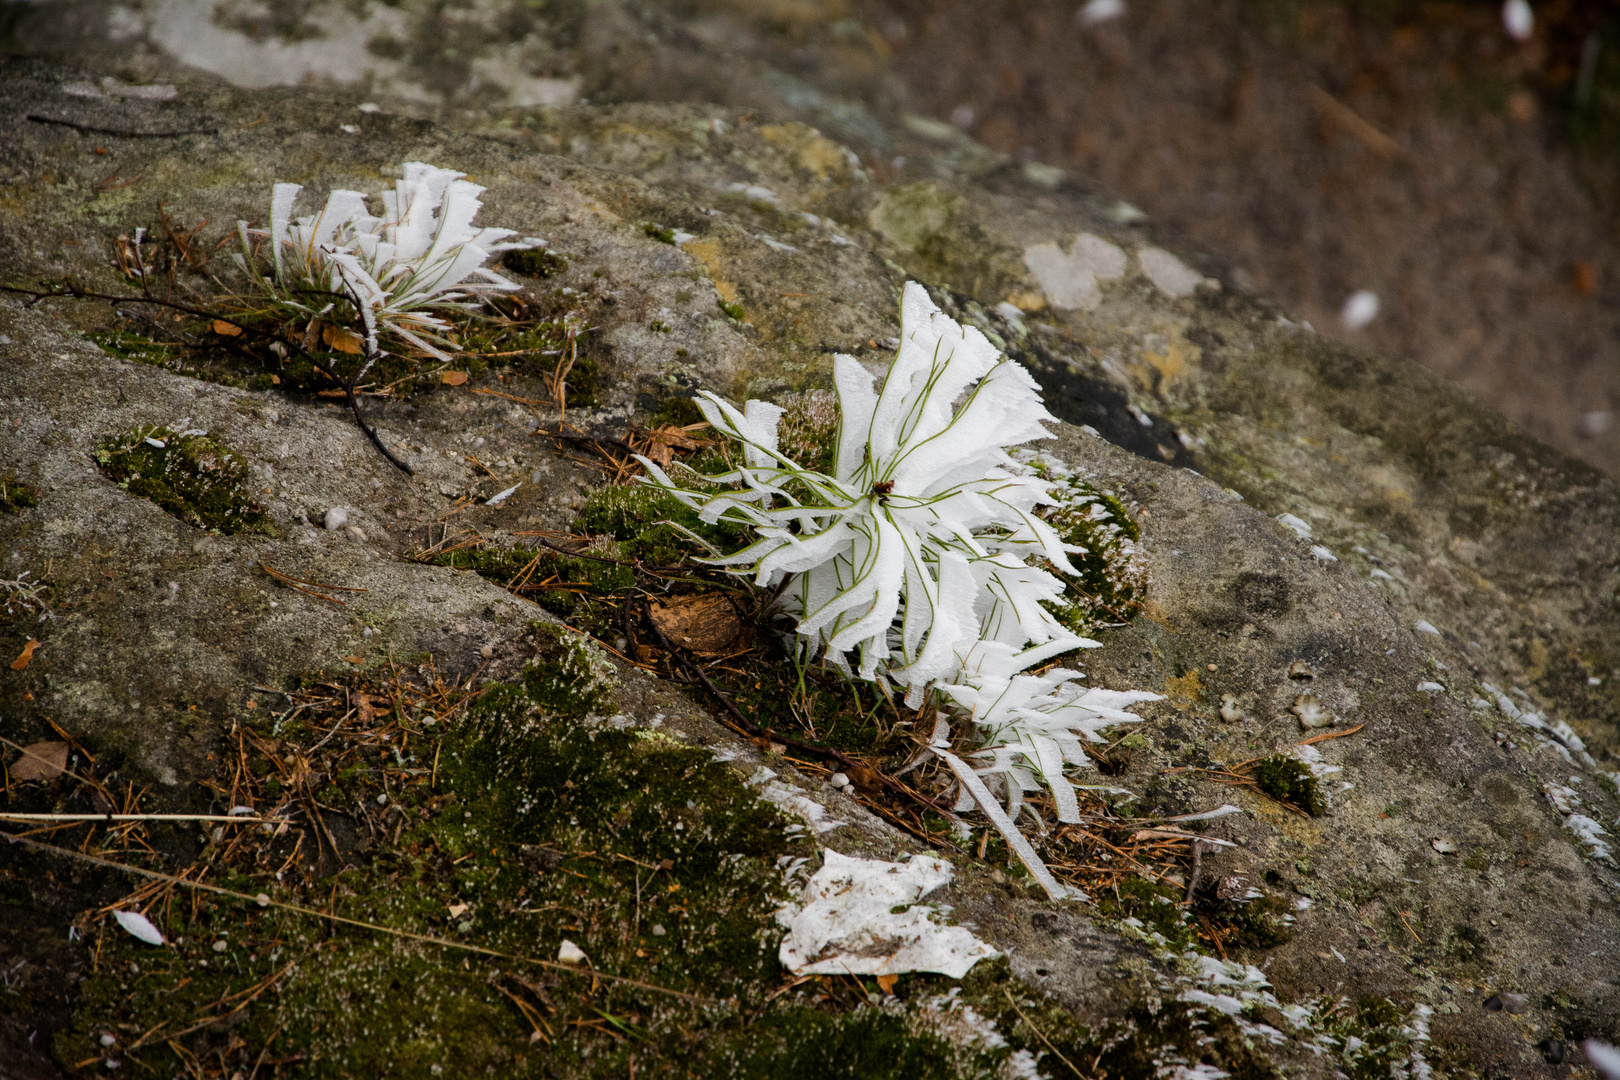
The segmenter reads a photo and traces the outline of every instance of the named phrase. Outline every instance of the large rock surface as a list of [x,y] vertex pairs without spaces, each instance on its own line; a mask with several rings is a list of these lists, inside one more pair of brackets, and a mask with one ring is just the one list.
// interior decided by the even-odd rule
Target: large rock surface
[[[172,102],[82,92],[91,75],[9,60],[0,89],[0,263],[8,284],[69,276],[112,290],[112,240],[164,211],[177,223],[263,218],[273,180],[375,191],[408,159],[460,168],[488,188],[482,220],[547,238],[571,267],[548,285],[584,291],[609,372],[603,402],[574,421],[612,435],[674,389],[704,386],[739,399],[828,386],[833,351],[881,365],[895,334],[898,288],[911,277],[1031,368],[1064,426],[1053,452],[1129,504],[1139,523],[1150,577],[1148,609],[1086,658],[1093,683],[1168,694],[1144,713],[1151,746],[1119,780],[1163,814],[1237,803],[1209,832],[1237,844],[1211,863],[1309,905],[1287,943],[1252,954],[1284,1004],[1338,993],[1431,1008],[1432,1067],[1452,1074],[1533,1076],[1581,1068],[1576,1039],[1620,1036],[1620,916],[1614,859],[1565,827],[1575,813],[1612,827],[1620,736],[1620,616],[1616,604],[1620,495],[1612,481],[1528,439],[1415,365],[1322,342],[1225,278],[1221,265],[1052,169],[1020,167],[941,129],[911,131],[907,183],[889,184],[817,130],[725,107],[637,105],[532,110],[472,133],[291,90],[242,91],[185,82]],[[1,577],[50,576],[56,617],[0,623],[4,655],[42,641],[26,669],[0,672],[0,730],[20,740],[46,734],[46,718],[89,746],[116,749],[141,781],[178,793],[211,774],[231,719],[255,693],[354,655],[369,663],[431,651],[448,671],[474,670],[485,647],[512,648],[535,609],[474,575],[405,561],[462,492],[526,482],[515,497],[460,518],[491,534],[561,526],[599,477],[554,455],[526,406],[464,387],[374,408],[378,431],[416,466],[410,479],[387,466],[338,407],[306,397],[236,389],[110,358],[79,334],[101,316],[69,301],[0,304],[0,472],[38,488],[40,505],[0,519]],[[1088,920],[1086,906],[1039,903],[961,856],[951,903],[1009,956],[1013,975],[1093,1024],[1129,1008],[1143,985],[1174,986],[1176,966]],[[278,535],[210,536],[120,489],[96,469],[97,444],[138,424],[182,422],[215,433],[249,460]],[[1332,813],[1304,819],[1246,792],[1163,770],[1253,758],[1297,741],[1295,660],[1315,668],[1311,689],[1356,733],[1321,744]],[[854,825],[834,837],[861,853],[892,855],[913,843],[828,787],[800,784]],[[761,758],[688,701],[679,706],[684,738],[733,753],[749,773]],[[369,590],[346,607],[318,603],[279,588],[260,567]],[[643,724],[681,698],[626,671],[619,711]],[[1315,1076],[1342,1067],[1294,1033],[1274,1054]],[[477,439],[498,476],[482,477],[462,456]],[[10,1022],[4,1035],[23,1061],[29,1024]],[[330,507],[344,507],[357,531],[320,526]],[[677,247],[650,235],[646,223],[691,234]],[[41,964],[44,947],[24,938],[9,947]],[[1524,1009],[1492,1010],[1503,994],[1524,994]],[[1220,718],[1228,694],[1243,718]],[[1310,538],[1274,520],[1290,513]]]

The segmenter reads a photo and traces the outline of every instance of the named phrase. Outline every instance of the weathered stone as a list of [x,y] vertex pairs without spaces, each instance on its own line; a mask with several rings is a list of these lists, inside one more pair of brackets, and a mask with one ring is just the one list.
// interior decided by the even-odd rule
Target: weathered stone
[[[1614,861],[1564,828],[1572,813],[1614,823],[1613,755],[1620,750],[1615,484],[1528,439],[1412,364],[1324,343],[1233,283],[1219,266],[1083,190],[951,142],[915,159],[932,179],[886,188],[820,132],[716,107],[632,105],[519,113],[493,139],[376,111],[334,119],[327,98],[285,89],[251,93],[186,82],[174,100],[68,94],[84,75],[8,60],[0,93],[11,115],[50,116],[0,131],[4,179],[0,258],[8,283],[71,275],[92,288],[125,290],[111,266],[113,238],[166,212],[175,223],[263,218],[272,180],[373,191],[402,160],[462,168],[488,188],[482,220],[547,238],[569,263],[543,287],[584,291],[607,365],[599,404],[568,412],[583,429],[615,435],[673,393],[705,386],[739,399],[828,386],[834,350],[879,367],[893,347],[897,290],[909,275],[1031,368],[1065,425],[1053,452],[1129,506],[1140,527],[1151,583],[1147,610],[1085,658],[1093,685],[1163,691],[1122,783],[1157,818],[1237,804],[1205,834],[1232,842],[1207,863],[1299,904],[1292,940],[1255,953],[1283,1005],[1336,994],[1396,1001],[1403,1022],[1428,1006],[1437,1069],[1540,1074],[1539,1041],[1616,1033],[1614,959],[1620,952]],[[403,561],[391,553],[439,540],[455,496],[525,485],[499,506],[467,505],[453,520],[491,534],[562,526],[601,477],[532,440],[535,413],[473,381],[401,402],[367,401],[380,435],[415,467],[411,479],[390,468],[338,407],[306,396],[232,388],[109,357],[78,335],[103,315],[75,301],[0,304],[0,471],[35,488],[39,504],[0,517],[1,576],[52,575],[55,617],[0,622],[0,641],[14,656],[30,635],[43,641],[28,667],[0,679],[7,728],[56,723],[76,738],[124,756],[130,776],[183,790],[215,772],[224,734],[249,695],[355,655],[368,664],[431,652],[445,671],[514,677],[534,608],[473,574]],[[1093,1026],[1180,992],[1176,965],[1071,906],[1044,904],[998,870],[961,856],[949,902],[1009,956],[1012,975]],[[140,425],[185,422],[244,456],[276,533],[209,534],[118,488],[94,464],[102,440]],[[1313,671],[1308,692],[1340,720],[1318,749],[1325,816],[1303,816],[1188,766],[1265,757],[1298,741],[1299,660]],[[625,666],[613,703],[635,725],[660,723],[752,771],[767,760],[672,687]],[[849,825],[839,846],[892,858],[914,841],[773,757],[770,766]],[[1050,297],[1028,251],[1086,260],[1095,296]],[[1268,1053],[1312,1076],[1345,1066],[1287,1033]],[[1525,1003],[1513,1027],[1477,1003],[1505,985]],[[287,588],[270,572],[358,591],[323,601]],[[504,449],[493,478],[464,459],[476,439]],[[1187,274],[1143,272],[1170,249]],[[156,139],[87,131],[218,131]],[[515,398],[545,397],[537,381],[501,385]],[[1272,520],[1287,512],[1309,525],[1307,537]],[[355,529],[322,529],[335,506]],[[1116,275],[1106,244],[1130,256]]]

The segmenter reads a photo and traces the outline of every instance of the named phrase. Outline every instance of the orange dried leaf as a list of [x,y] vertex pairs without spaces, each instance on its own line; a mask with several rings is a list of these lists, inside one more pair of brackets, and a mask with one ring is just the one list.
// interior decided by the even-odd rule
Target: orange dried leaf
[[892,993],[894,988],[898,981],[898,974],[880,974],[876,976],[876,981],[881,991],[886,994]]
[[217,319],[212,321],[212,328],[213,332],[219,335],[229,337],[240,336],[243,332],[241,328],[227,321]]
[[322,338],[328,347],[340,352],[359,355],[364,353],[364,340],[357,334],[346,328],[329,324],[325,324],[322,331]]
[[69,748],[65,741],[37,742],[23,748],[21,757],[10,768],[11,778],[18,781],[45,780],[54,779],[66,770]]
[[42,644],[36,639],[30,638],[24,646],[22,651],[10,664],[11,670],[18,671],[24,670],[29,664],[35,651]]
[[446,385],[453,386],[459,386],[465,384],[468,380],[468,373],[463,371],[446,370],[440,373],[441,382]]

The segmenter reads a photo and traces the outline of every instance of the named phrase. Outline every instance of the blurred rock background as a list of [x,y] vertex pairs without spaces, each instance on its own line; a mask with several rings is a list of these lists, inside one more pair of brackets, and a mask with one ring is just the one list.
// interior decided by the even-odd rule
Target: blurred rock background
[[907,142],[969,137],[999,154],[1073,171],[1230,261],[1236,280],[1276,299],[1323,334],[1412,357],[1462,384],[1543,440],[1620,476],[1620,272],[1616,167],[1620,162],[1620,0],[1560,0],[1532,6],[1530,32],[1516,39],[1497,0],[1444,3],[1404,0],[852,0],[339,0],[63,0],[0,8],[0,44],[9,51],[81,63],[121,77],[98,88],[109,95],[197,68],[240,85],[329,84],[340,98],[500,130],[531,110],[577,101],[710,100],[796,116],[847,142],[882,179],[904,178]]

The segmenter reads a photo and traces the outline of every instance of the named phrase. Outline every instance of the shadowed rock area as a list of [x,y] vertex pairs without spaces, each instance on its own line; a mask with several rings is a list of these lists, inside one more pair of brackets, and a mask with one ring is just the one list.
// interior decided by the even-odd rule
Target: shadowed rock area
[[[235,220],[264,221],[273,181],[376,192],[409,160],[458,168],[487,188],[479,221],[545,238],[562,260],[522,280],[525,302],[586,320],[598,389],[566,414],[583,434],[616,440],[692,388],[770,400],[829,387],[834,351],[880,369],[894,348],[899,290],[908,278],[1031,369],[1063,427],[1047,450],[1129,510],[1148,577],[1146,606],[1082,658],[1091,685],[1158,691],[1132,752],[1090,778],[1123,789],[1143,825],[1230,804],[1242,811],[1199,824],[1202,880],[1237,880],[1276,912],[1274,934],[1199,938],[1194,923],[1139,918],[1118,894],[1050,903],[1005,854],[939,845],[957,876],[934,900],[1006,955],[962,981],[923,975],[841,991],[796,982],[777,966],[774,908],[821,846],[883,860],[927,849],[860,785],[837,788],[783,743],[740,738],[700,684],[639,671],[632,631],[582,660],[552,614],[480,574],[412,557],[469,528],[494,550],[563,531],[609,478],[577,449],[534,433],[555,419],[542,372],[487,369],[410,395],[361,398],[380,439],[414,471],[392,469],[336,399],[246,379],[196,378],[98,348],[119,303],[12,296],[0,303],[0,475],[33,493],[0,517],[1,578],[48,582],[48,616],[14,602],[0,625],[4,655],[30,659],[0,673],[0,733],[19,747],[62,739],[108,791],[144,790],[142,809],[227,814],[246,773],[319,768],[314,741],[288,735],[298,694],[329,686],[335,723],[408,706],[354,680],[407,667],[426,689],[494,685],[468,713],[417,727],[417,750],[373,740],[371,809],[308,796],[331,817],[288,872],[230,869],[223,833],[153,833],[154,870],[219,865],[211,916],[179,892],[163,953],[138,944],[101,916],[141,881],[14,843],[0,857],[12,923],[1,934],[0,1055],[17,1076],[69,1074],[117,1060],[296,1075],[627,1075],[809,1075],[1428,1076],[1586,1076],[1580,1041],[1620,1038],[1615,781],[1620,738],[1617,488],[1608,478],[1532,441],[1414,364],[1322,341],[1228,279],[1224,267],[1054,169],[1020,166],[942,128],[910,131],[906,182],[890,184],[817,129],[732,107],[647,104],[531,109],[461,129],[291,89],[238,90],[182,79],[172,100],[74,92],[97,76],[15,59],[4,64],[3,169],[0,260],[6,285],[71,280],[96,293],[132,295],[114,260],[116,239],[143,225],[228,245]],[[267,530],[198,527],[107,474],[107,445],[147,424],[204,432],[243,463],[239,499],[263,509]],[[1320,734],[1310,806],[1265,794],[1237,770]],[[37,810],[108,812],[99,789],[11,778],[10,792]],[[552,959],[567,936],[610,986],[574,974],[522,974],[512,956]],[[545,825],[478,801],[508,783],[559,799]],[[651,928],[647,873],[685,874],[690,901]],[[495,951],[471,954],[322,921],[329,914]],[[635,834],[692,844],[665,868],[657,851],[616,847]],[[573,857],[620,851],[621,891]],[[1171,910],[1190,869],[1146,871]],[[422,782],[435,785],[393,818],[374,809]],[[445,833],[449,805],[493,832]],[[592,810],[638,790],[659,809]],[[516,890],[559,881],[547,912]]]

